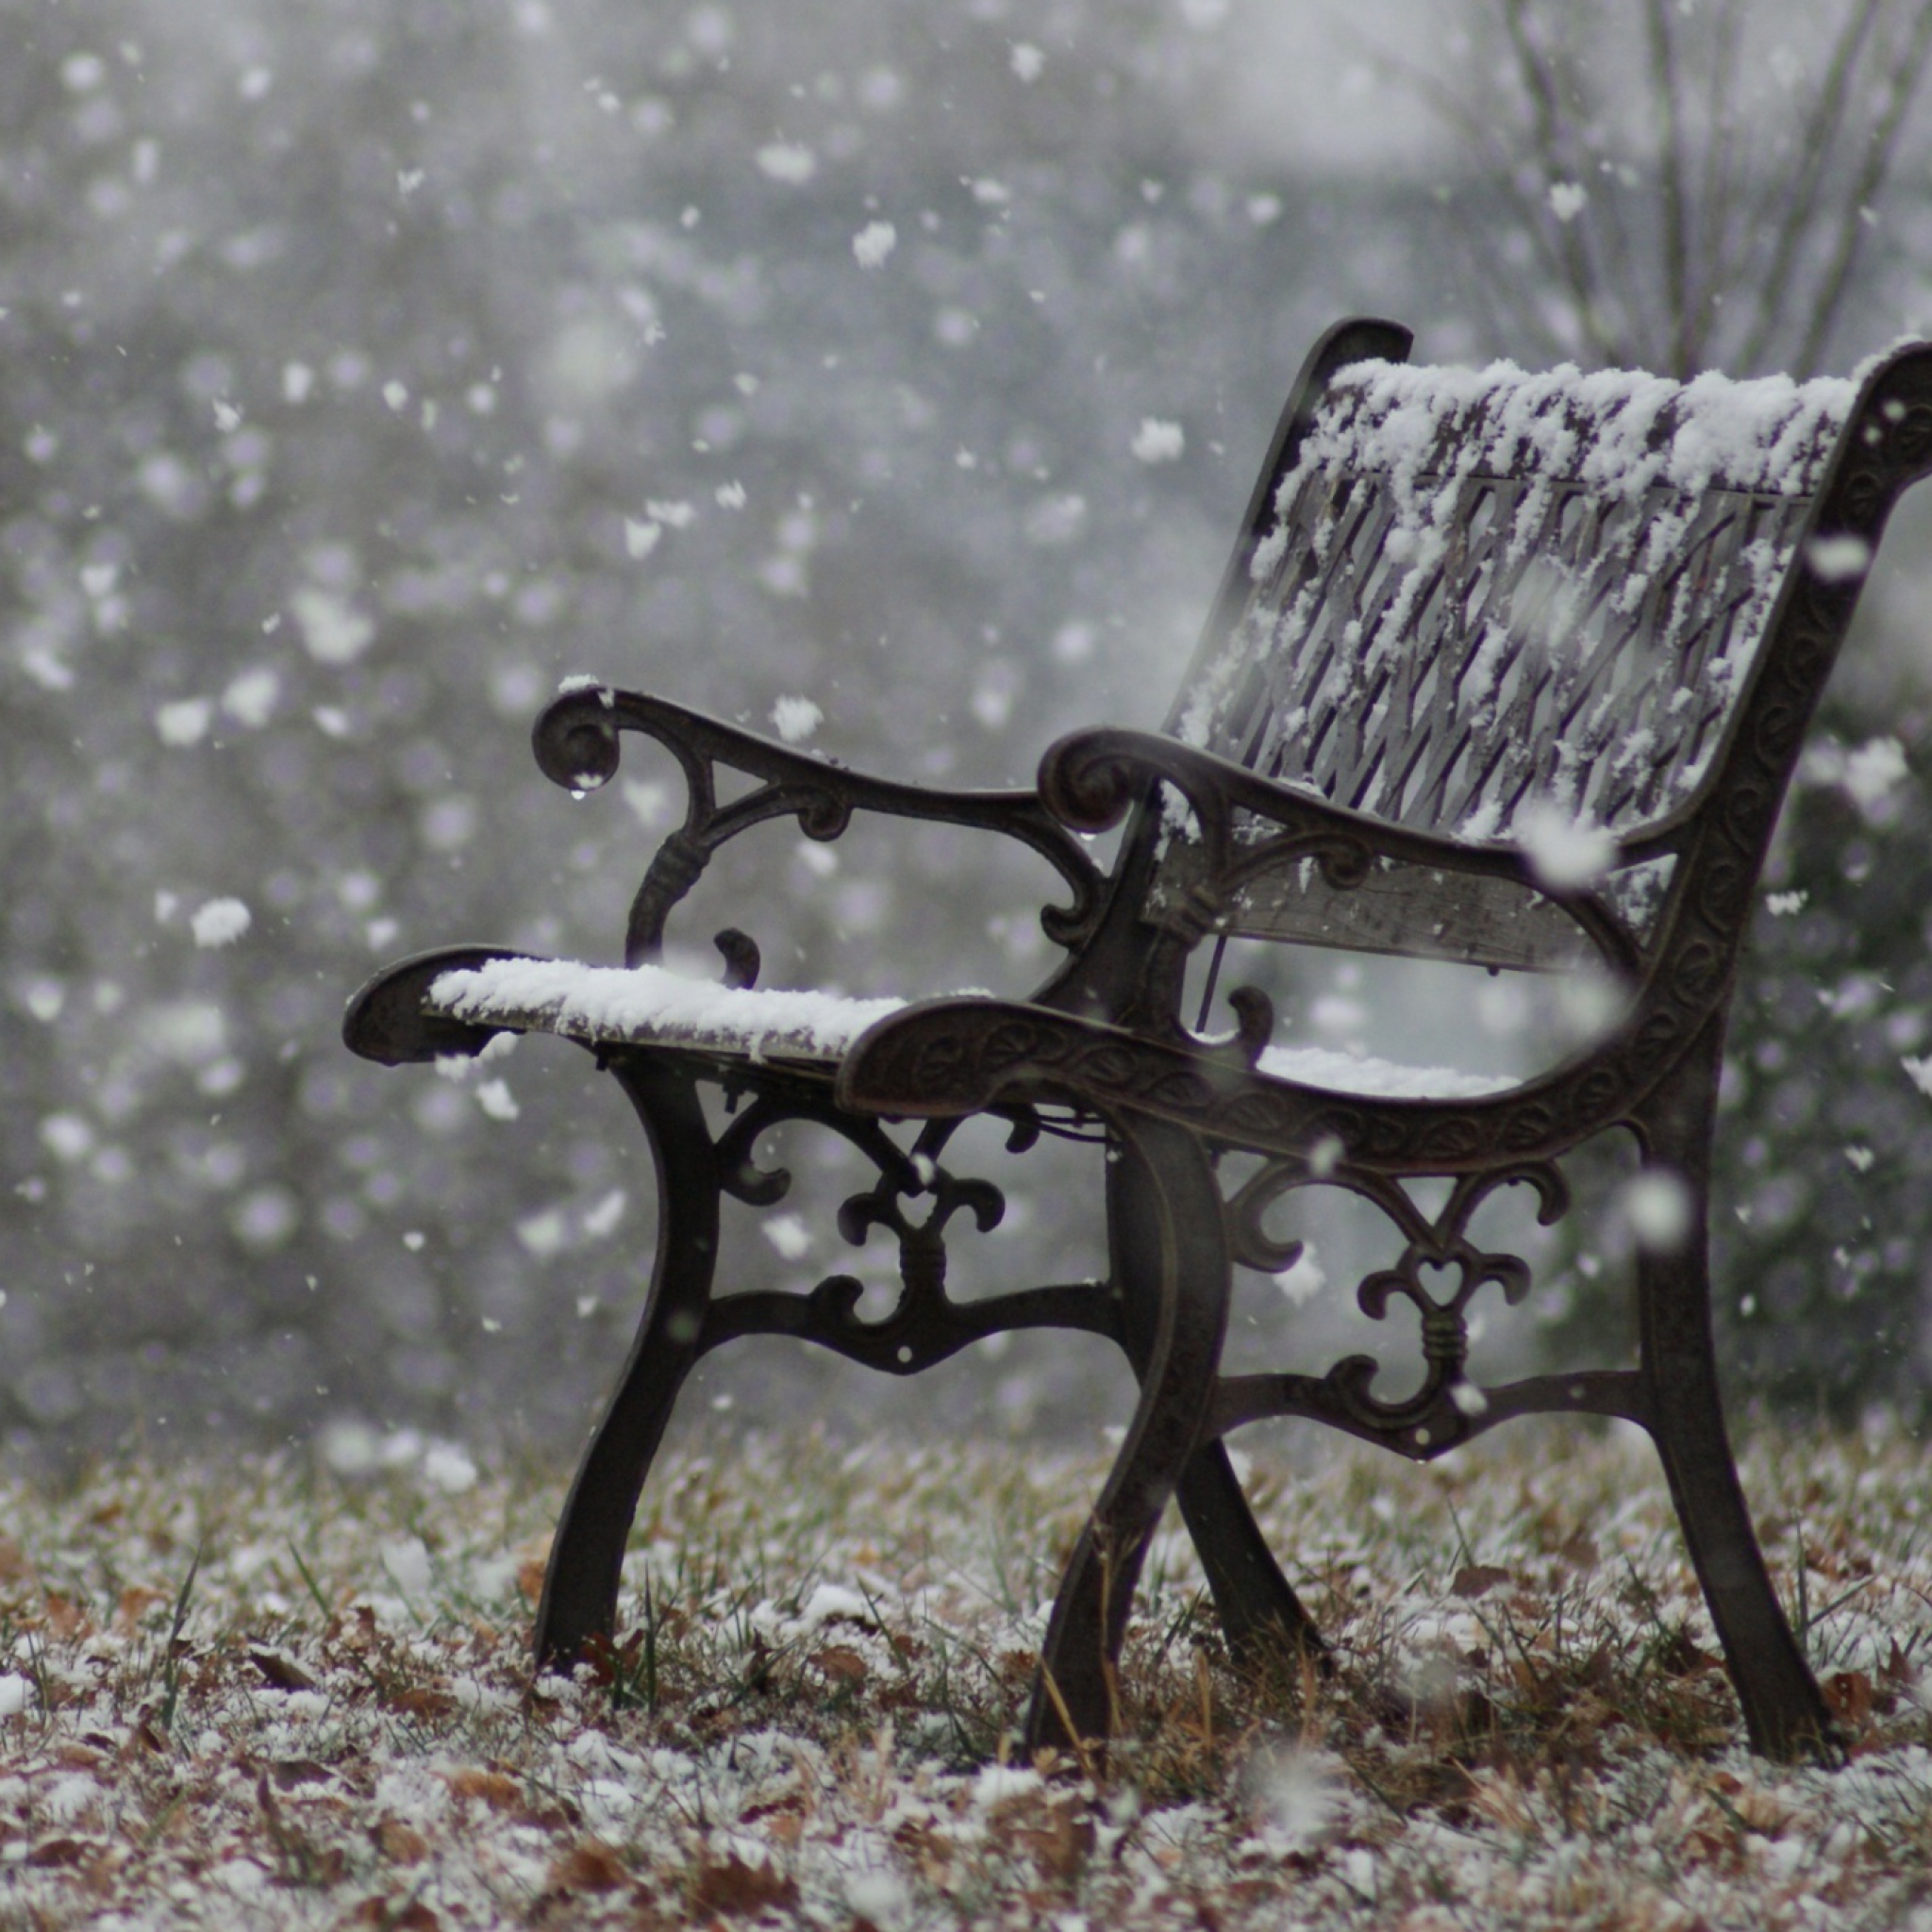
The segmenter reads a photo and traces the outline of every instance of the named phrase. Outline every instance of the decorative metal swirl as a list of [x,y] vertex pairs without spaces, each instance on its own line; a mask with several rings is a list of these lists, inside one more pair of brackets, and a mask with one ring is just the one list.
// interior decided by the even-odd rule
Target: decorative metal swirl
[[[1074,949],[1090,935],[1100,914],[1102,876],[1080,844],[1029,791],[952,791],[932,790],[857,774],[648,694],[591,684],[563,692],[541,713],[532,730],[538,766],[554,782],[578,794],[606,786],[618,770],[622,731],[652,736],[671,751],[683,770],[689,798],[685,823],[660,844],[634,898],[627,924],[625,963],[636,965],[660,957],[667,916],[698,882],[716,849],[756,824],[792,816],[806,836],[822,842],[838,839],[859,809],[997,831],[1026,844],[1050,863],[1072,890],[1072,903],[1042,909],[1041,928],[1058,945]],[[765,781],[728,804],[719,804],[716,777],[720,766]]]
[[[1592,890],[1554,888],[1540,879],[1527,858],[1513,849],[1477,847],[1376,819],[1271,780],[1228,758],[1153,734],[1104,726],[1069,735],[1049,747],[1039,772],[1040,797],[1061,821],[1089,834],[1108,829],[1159,785],[1172,791],[1150,911],[1191,947],[1209,932],[1227,928],[1243,891],[1267,874],[1312,861],[1325,886],[1340,893],[1361,888],[1379,859],[1508,883],[1560,907],[1614,973],[1635,974],[1642,954],[1626,923],[1602,894]],[[1653,856],[1631,849],[1619,861]]]
[[[1276,1273],[1300,1256],[1300,1241],[1281,1241],[1266,1233],[1264,1216],[1285,1195],[1314,1185],[1341,1187],[1371,1202],[1395,1224],[1407,1243],[1394,1266],[1365,1275],[1357,1288],[1357,1304],[1371,1320],[1385,1321],[1391,1298],[1407,1299],[1421,1318],[1424,1378],[1414,1393],[1393,1403],[1375,1397],[1371,1387],[1383,1366],[1374,1356],[1355,1355],[1337,1362],[1321,1380],[1332,1403],[1363,1433],[1377,1437],[1407,1434],[1443,1413],[1455,1414],[1467,1389],[1468,1306],[1481,1287],[1495,1282],[1511,1307],[1522,1303],[1532,1286],[1532,1269],[1518,1255],[1481,1250],[1468,1238],[1467,1225],[1481,1204],[1498,1189],[1521,1182],[1537,1191],[1539,1224],[1551,1225],[1568,1211],[1571,1195],[1561,1172],[1550,1162],[1527,1162],[1458,1177],[1441,1211],[1431,1220],[1394,1179],[1344,1163],[1324,1149],[1321,1155],[1271,1161],[1239,1189],[1226,1205],[1231,1251],[1242,1264]],[[1424,1269],[1455,1270],[1458,1278],[1453,1293],[1440,1297],[1423,1281]],[[1454,1424],[1437,1437],[1443,1444],[1454,1438]]]
[[[827,1126],[874,1164],[880,1176],[874,1186],[848,1197],[838,1209],[839,1232],[853,1246],[862,1246],[876,1227],[892,1233],[899,1250],[900,1294],[891,1311],[871,1320],[858,1314],[865,1286],[850,1273],[833,1274],[804,1291],[750,1291],[722,1297],[708,1307],[697,1347],[701,1354],[747,1333],[785,1333],[891,1374],[912,1374],[994,1333],[1018,1327],[1066,1326],[1118,1340],[1118,1308],[1107,1284],[1083,1282],[1030,1289],[960,1304],[946,1295],[946,1229],[958,1213],[969,1212],[978,1232],[989,1233],[1004,1219],[1005,1197],[991,1181],[953,1174],[939,1161],[959,1121],[927,1122],[909,1150],[901,1147],[878,1123],[837,1108],[821,1091],[802,1083],[789,1091],[766,1074],[758,1097],[736,1115],[716,1141],[717,1171],[723,1191],[755,1208],[774,1206],[789,1192],[792,1176],[783,1168],[760,1168],[755,1158],[756,1143],[769,1129],[790,1120]],[[1008,1151],[1021,1151],[1037,1138],[1041,1124],[1030,1108],[1009,1109]],[[931,1201],[923,1218],[908,1212],[908,1203]]]

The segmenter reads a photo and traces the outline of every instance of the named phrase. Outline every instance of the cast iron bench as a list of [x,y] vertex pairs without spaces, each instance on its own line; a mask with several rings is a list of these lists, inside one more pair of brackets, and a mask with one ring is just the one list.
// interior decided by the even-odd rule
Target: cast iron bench
[[[1932,465],[1932,345],[1904,346],[1848,381],[1673,382],[1636,374],[1407,368],[1408,331],[1362,319],[1332,328],[1311,353],[1283,415],[1202,641],[1163,733],[1092,728],[1049,748],[1034,791],[935,791],[862,775],[648,695],[577,681],[535,724],[541,769],[576,792],[608,782],[626,731],[668,745],[689,780],[689,815],[652,858],[630,913],[623,967],[590,967],[469,945],[404,959],[355,995],[344,1034],[356,1052],[389,1064],[479,1052],[500,1031],[555,1033],[589,1048],[634,1103],[654,1154],[661,1203],[655,1269],[636,1340],[564,1505],[534,1633],[539,1662],[570,1660],[612,1625],[623,1555],[641,1486],[684,1377],[708,1350],[747,1334],[790,1334],[890,1374],[914,1374],[997,1331],[1052,1325],[1111,1338],[1138,1374],[1139,1407],[1064,1575],[1043,1646],[1026,1732],[1032,1745],[1106,1737],[1112,1669],[1157,1519],[1177,1497],[1232,1646],[1323,1645],[1250,1515],[1223,1438],[1262,1417],[1310,1417],[1421,1460],[1533,1410],[1626,1418],[1654,1438],[1755,1748],[1780,1757],[1838,1751],[1832,1720],[1773,1591],[1733,1465],[1714,1374],[1706,1260],[1711,1142],[1723,1029],[1760,867],[1812,711],[1893,501]],[[858,809],[982,828],[1022,841],[1058,870],[1069,898],[1041,917],[1065,959],[1028,1001],[957,995],[900,1006],[755,990],[757,947],[727,932],[724,985],[674,975],[658,965],[666,919],[726,840],[778,816],[830,841]],[[1235,1030],[1218,1041],[1181,1015],[1189,957],[1235,936],[1534,970],[1593,968],[1620,987],[1622,1017],[1551,1070],[1517,1084],[1401,1079],[1375,1065],[1350,1078],[1272,1040],[1270,1002],[1253,987],[1227,995]],[[1524,1183],[1547,1224],[1570,1211],[1563,1158],[1620,1127],[1683,1211],[1634,1258],[1640,1365],[1476,1387],[1468,1376],[1468,1303],[1485,1283],[1520,1301],[1529,1265],[1472,1241],[1471,1217],[1500,1187]],[[1357,1290],[1368,1316],[1406,1300],[1421,1318],[1423,1380],[1405,1399],[1378,1398],[1374,1357],[1353,1355],[1320,1375],[1221,1372],[1233,1263],[1279,1270],[1295,1253],[1265,1224],[1270,1208],[1309,1187],[1346,1188],[1388,1214],[1403,1248]],[[944,1286],[948,1222],[997,1220],[998,1194],[941,1164],[950,1137],[973,1114],[1002,1117],[1016,1145],[1070,1120],[1106,1135],[1108,1278],[955,1301]],[[898,1239],[904,1290],[889,1316],[862,1320],[850,1275],[804,1291],[712,1291],[722,1197],[768,1207],[788,1183],[756,1160],[761,1136],[798,1119],[835,1129],[879,1174],[839,1216],[849,1241],[885,1226]],[[1103,875],[1079,838],[1125,823],[1116,860]],[[708,1084],[740,1103],[715,1129],[700,1099]],[[721,799],[721,770],[753,782]]]

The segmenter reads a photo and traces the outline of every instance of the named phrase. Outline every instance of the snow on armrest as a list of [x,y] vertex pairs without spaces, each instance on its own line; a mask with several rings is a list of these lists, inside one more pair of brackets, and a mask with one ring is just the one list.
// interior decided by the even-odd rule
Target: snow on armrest
[[551,1032],[612,1043],[682,1044],[744,1054],[751,1058],[791,1058],[837,1061],[870,1024],[906,1005],[898,998],[855,999],[811,991],[731,989],[650,965],[630,968],[592,966],[570,961],[509,958],[443,974],[432,983],[425,1000],[431,1009],[475,1024]]

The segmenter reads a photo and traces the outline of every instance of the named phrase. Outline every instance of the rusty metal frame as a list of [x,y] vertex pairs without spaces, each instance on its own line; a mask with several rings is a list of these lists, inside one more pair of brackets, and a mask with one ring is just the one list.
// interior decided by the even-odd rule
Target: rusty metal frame
[[[841,1062],[758,1065],[724,1050],[583,1039],[631,1100],[651,1148],[660,1206],[657,1257],[637,1337],[563,1508],[534,1634],[539,1662],[566,1662],[612,1627],[622,1557],[641,1487],[684,1379],[704,1354],[745,1334],[789,1334],[889,1374],[914,1374],[993,1332],[1044,1325],[1100,1334],[1124,1349],[1141,1387],[1127,1436],[1061,1582],[1026,1726],[1027,1743],[1086,1743],[1116,1728],[1114,1669],[1140,1565],[1166,1502],[1178,1499],[1231,1641],[1250,1655],[1281,1643],[1324,1662],[1323,1641],[1259,1534],[1222,1442],[1248,1421],[1298,1415],[1424,1460],[1524,1412],[1613,1414],[1654,1437],[1756,1749],[1779,1757],[1840,1753],[1834,1724],[1777,1601],[1750,1524],[1717,1397],[1706,1250],[1717,1068],[1735,971],[1763,857],[1812,711],[1849,624],[1858,583],[1815,568],[1801,542],[1707,779],[1690,803],[1618,848],[1619,866],[1674,860],[1662,912],[1641,933],[1605,893],[1548,891],[1519,855],[1375,820],[1164,736],[1101,728],[1051,747],[1033,791],[936,792],[855,774],[653,697],[591,686],[561,695],[536,723],[541,770],[577,791],[608,781],[625,731],[667,745],[687,775],[688,816],[652,859],[627,920],[626,963],[658,958],[667,919],[722,844],[753,824],[791,815],[809,838],[836,839],[858,809],[927,818],[1015,837],[1055,866],[1071,896],[1041,918],[1067,958],[1030,1001],[928,1000],[876,1024]],[[1341,895],[1390,865],[1543,895],[1632,994],[1616,1030],[1534,1081],[1482,1100],[1359,1098],[1302,1087],[1257,1070],[1273,1017],[1257,990],[1236,990],[1237,1037],[1209,1046],[1182,1024],[1179,995],[1189,958],[1259,877],[1309,864]],[[1590,1141],[1619,1130],[1688,1186],[1692,1225],[1681,1249],[1638,1258],[1639,1367],[1542,1376],[1479,1391],[1468,1379],[1465,1307],[1486,1282],[1518,1301],[1530,1285],[1527,1264],[1473,1242],[1470,1219],[1498,1188],[1527,1186],[1545,1223],[1571,1211],[1561,1161]],[[1220,1374],[1232,1266],[1282,1267],[1293,1252],[1261,1224],[1274,1204],[1315,1186],[1343,1187],[1376,1205],[1401,1236],[1400,1257],[1357,1287],[1368,1315],[1406,1301],[1422,1318],[1424,1379],[1407,1399],[1377,1400],[1372,1357],[1339,1361],[1323,1375]],[[1008,1122],[1013,1149],[1069,1122],[1109,1141],[1108,1280],[1049,1285],[961,1304],[945,1293],[947,1229],[998,1222],[998,1191],[941,1164],[958,1123],[989,1111]],[[884,1226],[899,1241],[902,1291],[888,1316],[861,1320],[856,1279],[835,1274],[806,1292],[713,1293],[721,1201],[772,1206],[789,1178],[755,1164],[761,1134],[796,1119],[838,1133],[878,1174],[840,1211],[848,1240]],[[1877,541],[1902,490],[1932,469],[1932,346],[1900,350],[1868,376],[1811,508],[1805,535]],[[502,952],[452,947],[391,967],[352,1001],[344,1034],[354,1050],[388,1063],[479,1051],[496,1029],[435,1012],[425,998],[438,974]],[[1208,630],[1208,644],[1245,593],[1245,567],[1329,380],[1351,361],[1407,356],[1406,329],[1355,321],[1317,343],[1285,411]],[[1184,889],[1152,919],[1148,896],[1176,801],[1192,828]],[[737,929],[719,935],[728,984],[756,982],[757,944]],[[1112,874],[1098,873],[1079,838],[1126,823]],[[721,1083],[750,1102],[714,1132],[700,1090]],[[760,781],[730,804],[718,802],[721,767]],[[1442,1208],[1424,1214],[1408,1184],[1449,1181]],[[1227,1152],[1260,1157],[1238,1187],[1220,1174]],[[1424,1285],[1424,1268],[1456,1273],[1446,1297]]]

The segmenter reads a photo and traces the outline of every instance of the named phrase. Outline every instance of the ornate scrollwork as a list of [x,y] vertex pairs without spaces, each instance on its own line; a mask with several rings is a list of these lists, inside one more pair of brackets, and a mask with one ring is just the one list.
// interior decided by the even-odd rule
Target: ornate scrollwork
[[[1497,1190],[1520,1182],[1538,1195],[1538,1222],[1548,1226],[1569,1211],[1569,1188],[1558,1168],[1536,1160],[1458,1178],[1437,1215],[1428,1218],[1399,1182],[1339,1160],[1331,1144],[1314,1155],[1270,1161],[1235,1192],[1226,1207],[1232,1254],[1242,1264],[1276,1273],[1300,1256],[1301,1242],[1278,1241],[1265,1230],[1265,1215],[1285,1196],[1311,1186],[1340,1186],[1371,1202],[1393,1223],[1406,1243],[1394,1266],[1370,1274],[1357,1287],[1357,1304],[1371,1320],[1384,1321],[1393,1299],[1407,1301],[1420,1317],[1424,1375],[1419,1388],[1397,1402],[1383,1401],[1371,1391],[1383,1365],[1374,1356],[1353,1355],[1335,1364],[1320,1383],[1327,1401],[1362,1434],[1379,1438],[1414,1437],[1420,1425],[1424,1443],[1446,1446],[1460,1435],[1463,1405],[1471,1402],[1467,1374],[1469,1305],[1481,1287],[1494,1282],[1511,1306],[1521,1304],[1533,1285],[1530,1266],[1518,1256],[1480,1249],[1468,1238],[1468,1224],[1481,1204]],[[1455,1271],[1454,1291],[1443,1296],[1424,1279],[1426,1271]]]
[[[1091,1282],[1027,1290],[961,1305],[946,1294],[948,1224],[963,1211],[981,1234],[992,1231],[1005,1216],[1001,1191],[985,1179],[955,1175],[939,1161],[959,1121],[928,1122],[908,1151],[878,1124],[839,1109],[819,1091],[801,1086],[794,1092],[767,1089],[736,1117],[716,1142],[720,1186],[733,1197],[758,1208],[776,1205],[791,1190],[786,1169],[758,1167],[754,1150],[760,1136],[785,1120],[805,1120],[828,1127],[873,1163],[879,1176],[874,1185],[846,1198],[838,1210],[839,1232],[853,1246],[862,1246],[875,1229],[886,1228],[897,1241],[900,1288],[893,1308],[875,1319],[858,1314],[864,1285],[850,1273],[828,1275],[805,1291],[754,1291],[726,1296],[711,1304],[699,1344],[701,1353],[744,1333],[784,1333],[817,1343],[865,1365],[901,1374],[915,1374],[995,1331],[1052,1324],[1114,1336],[1118,1314],[1106,1285]],[[1008,1108],[1008,1151],[1021,1151],[1038,1137],[1042,1125],[1032,1108]],[[924,1215],[909,1211],[915,1202],[930,1202]]]
[[[1091,934],[1099,916],[1101,875],[1080,843],[1027,791],[938,791],[858,774],[652,696],[599,685],[581,685],[563,692],[540,715],[532,731],[538,766],[555,782],[579,794],[605,786],[619,769],[620,734],[627,730],[654,737],[677,758],[687,783],[686,823],[666,839],[654,858],[633,901],[626,930],[625,963],[635,965],[659,958],[667,916],[697,882],[717,848],[757,824],[791,816],[807,837],[824,842],[841,837],[855,810],[864,809],[998,831],[1030,846],[1050,863],[1072,890],[1072,903],[1041,911],[1041,927],[1057,944],[1072,948]],[[717,773],[721,767],[764,782],[725,804],[718,798]]]

